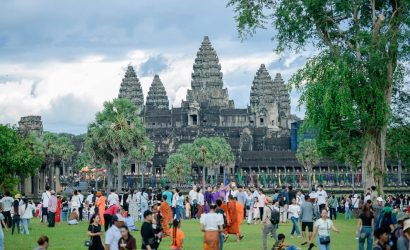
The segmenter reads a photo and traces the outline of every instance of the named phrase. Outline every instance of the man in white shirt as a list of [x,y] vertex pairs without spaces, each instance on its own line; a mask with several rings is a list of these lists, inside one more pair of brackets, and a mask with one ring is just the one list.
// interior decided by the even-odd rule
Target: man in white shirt
[[119,196],[116,194],[115,189],[111,189],[111,192],[107,199],[109,207],[110,206],[111,206],[115,204],[118,206],[120,206],[119,200]]
[[[12,205],[14,201],[14,200],[11,196],[11,194],[8,190],[7,192],[6,190],[5,195],[0,201],[0,202],[2,205],[3,210],[2,213],[8,227],[11,228],[12,220],[11,213]],[[1,224],[0,226],[1,228]]]
[[319,209],[320,214],[321,212],[324,208],[326,208],[327,199],[328,195],[327,195],[326,191],[323,190],[323,186],[321,183],[318,187],[318,191],[316,192],[317,200],[317,204],[319,208]]
[[93,203],[94,191],[90,190],[89,192],[88,190],[88,195],[85,201],[86,201],[86,205],[89,205]]
[[49,198],[51,197],[50,188],[49,186],[46,186],[46,190],[42,195],[42,218],[41,222],[43,223],[47,222],[48,212]]
[[[196,218],[197,206],[198,200],[198,196],[197,189],[195,185],[193,185],[193,189],[189,192],[189,201],[191,205],[191,218]],[[195,201],[196,204],[194,204],[194,199]]]
[[108,230],[106,233],[105,238],[105,250],[119,250],[118,245],[118,243],[121,238],[120,227],[124,225],[124,220],[123,216],[119,214],[115,214],[112,218],[113,224]]

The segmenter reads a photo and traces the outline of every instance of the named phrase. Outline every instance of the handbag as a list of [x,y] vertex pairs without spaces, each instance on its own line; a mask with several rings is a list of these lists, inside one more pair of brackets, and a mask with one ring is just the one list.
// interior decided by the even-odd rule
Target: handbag
[[319,236],[319,240],[320,244],[325,245],[329,244],[330,242],[330,232],[327,221],[326,223],[327,225],[327,229],[329,233],[329,235],[327,236]]
[[[91,236],[89,240],[85,240],[84,242],[84,246],[87,247],[91,247],[93,245],[92,236]],[[92,225],[92,233],[94,233],[94,225]]]

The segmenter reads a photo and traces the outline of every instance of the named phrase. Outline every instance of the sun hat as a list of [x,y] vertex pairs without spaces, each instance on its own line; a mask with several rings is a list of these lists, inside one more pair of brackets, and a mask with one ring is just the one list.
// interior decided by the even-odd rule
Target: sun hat
[[114,216],[113,214],[112,221],[115,222],[115,221],[124,222],[125,221],[124,217],[120,214],[115,214]]
[[21,194],[16,194],[15,197],[15,199],[21,199],[22,195],[21,197]]
[[408,219],[404,221],[403,231],[405,231],[410,228],[410,219]]
[[384,201],[382,197],[377,197],[377,201],[382,202]]

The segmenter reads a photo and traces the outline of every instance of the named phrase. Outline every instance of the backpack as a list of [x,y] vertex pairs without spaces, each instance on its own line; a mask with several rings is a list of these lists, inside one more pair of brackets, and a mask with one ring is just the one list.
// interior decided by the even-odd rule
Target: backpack
[[[399,227],[397,227],[392,233],[390,237],[390,239],[393,243],[393,246],[391,246],[390,250],[396,250],[397,248],[397,242],[400,237],[400,235],[403,231],[402,232],[403,228]],[[401,233],[400,231],[401,229]]]
[[228,227],[227,226],[227,220],[224,210],[220,208],[217,208],[216,211],[217,214],[222,214],[224,222],[223,227],[224,228]]
[[286,201],[284,196],[281,192],[281,194],[279,194],[277,198],[279,201],[279,206],[282,207],[286,205]]
[[268,206],[271,211],[271,214],[269,219],[272,224],[275,225],[279,224],[280,220],[280,214],[276,209],[272,209],[272,208]]

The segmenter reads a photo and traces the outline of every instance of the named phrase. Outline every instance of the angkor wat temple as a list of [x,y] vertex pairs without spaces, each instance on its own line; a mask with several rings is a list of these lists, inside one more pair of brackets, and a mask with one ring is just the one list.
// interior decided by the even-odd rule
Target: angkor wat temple
[[[191,88],[187,91],[186,100],[182,100],[180,107],[174,107],[170,108],[168,96],[159,76],[155,75],[151,84],[145,104],[142,88],[138,78],[132,66],[128,66],[119,91],[119,98],[126,98],[132,101],[137,107],[150,137],[156,145],[155,155],[152,161],[154,173],[162,173],[169,154],[175,151],[180,144],[193,142],[197,137],[210,137],[217,136],[224,137],[230,144],[235,154],[236,158],[234,165],[228,170],[231,174],[241,168],[245,171],[258,171],[275,172],[279,169],[295,171],[301,167],[295,157],[295,152],[291,150],[291,124],[298,121],[297,117],[291,114],[289,93],[280,73],[277,73],[273,79],[263,63],[260,67],[253,80],[250,94],[250,104],[245,108],[235,108],[234,101],[229,99],[228,90],[224,88],[223,77],[218,57],[208,37],[205,37],[200,47],[195,60],[191,77]],[[131,169],[134,173],[135,164]]]

